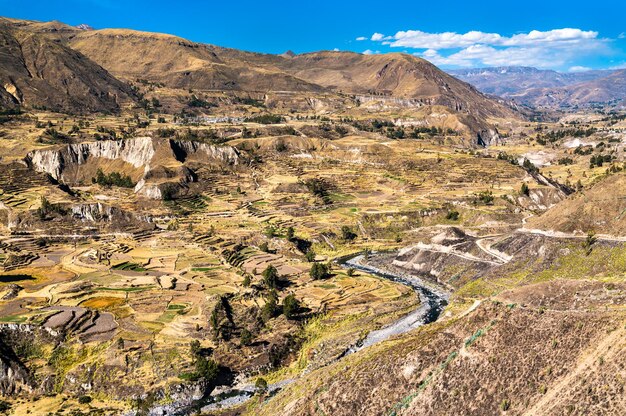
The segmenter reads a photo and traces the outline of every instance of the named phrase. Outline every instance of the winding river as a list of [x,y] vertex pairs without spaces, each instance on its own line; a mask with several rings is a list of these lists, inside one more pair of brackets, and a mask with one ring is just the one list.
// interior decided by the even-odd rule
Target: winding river
[[[366,256],[362,254],[355,254],[338,259],[334,262],[345,268],[352,268],[411,287],[420,299],[420,304],[418,308],[388,325],[380,329],[372,331],[363,339],[348,348],[335,362],[349,355],[394,336],[404,333],[436,320],[447,304],[449,294],[439,288],[433,286],[412,275],[384,270],[374,265],[378,258],[380,264],[384,264],[386,260],[381,257],[390,255],[373,253]],[[183,415],[188,414],[190,408],[200,409],[204,412],[214,411],[233,407],[244,403],[255,395],[255,384],[240,382],[233,386],[219,386],[208,396],[196,402],[190,400],[185,403],[180,402],[151,409],[150,415]],[[268,392],[271,396],[297,379],[287,379],[268,385]]]

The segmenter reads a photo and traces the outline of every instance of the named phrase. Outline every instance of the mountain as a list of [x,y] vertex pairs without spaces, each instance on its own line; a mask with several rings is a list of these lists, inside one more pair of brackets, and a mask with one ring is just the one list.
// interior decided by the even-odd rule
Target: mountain
[[[220,89],[254,91],[327,91],[357,94],[371,94],[415,100],[428,105],[442,105],[458,111],[471,113],[481,117],[505,117],[514,114],[510,109],[488,98],[469,85],[454,78],[423,59],[404,54],[366,55],[349,52],[320,52],[298,55],[290,54],[274,55],[260,54],[196,43],[170,35],[115,29],[106,29],[77,34],[69,39],[68,45],[96,61],[117,76],[128,79],[144,78],[176,88]],[[127,50],[133,50],[134,54],[128,54]]]
[[[57,109],[76,109],[77,105],[70,97],[89,96],[87,110],[94,111],[114,111],[118,106],[118,102],[132,94],[122,81],[148,80],[172,89],[206,91],[236,91],[275,96],[280,95],[282,100],[311,100],[324,99],[326,107],[345,108],[347,100],[354,103],[375,102],[386,108],[446,107],[444,112],[455,114],[468,130],[477,134],[485,144],[498,135],[490,123],[491,119],[520,118],[519,114],[503,101],[485,95],[472,86],[451,76],[423,59],[404,54],[365,55],[351,52],[318,52],[297,55],[293,53],[278,55],[254,53],[193,42],[173,35],[121,29],[87,30],[57,22],[43,22],[2,19],[6,33],[19,33],[24,42],[37,42],[37,48],[50,50],[37,54],[34,47],[22,48],[31,54],[22,58],[18,40],[13,41],[15,47],[8,52],[15,62],[12,68],[5,68],[4,78],[19,90],[25,104],[44,105]],[[41,80],[39,76],[32,78],[20,63],[45,56],[57,58],[44,64],[49,67],[56,62],[55,76]],[[70,86],[60,94],[54,80],[62,80]],[[34,90],[47,92],[40,101],[35,98]],[[45,87],[30,88],[28,82],[40,84]],[[30,64],[41,70],[43,62]],[[282,106],[293,109],[295,101]]]
[[238,59],[238,54],[224,53],[226,49],[192,42],[185,39],[170,35],[121,29],[104,29],[78,33],[69,39],[68,46],[84,54],[100,64],[116,76],[133,81],[139,78],[161,83],[172,88],[211,90],[280,91],[322,91],[322,87],[309,83],[270,66],[261,67],[248,64],[245,59]]
[[558,88],[535,88],[531,89],[510,98],[523,102],[531,103],[536,106],[551,107],[582,107],[596,105],[619,105],[626,97],[626,70],[619,70],[602,77],[565,86]]
[[465,69],[451,70],[447,72],[473,85],[481,91],[485,93],[511,98],[530,89],[537,88],[553,88],[562,87],[582,82],[589,81],[609,75],[612,71],[604,71],[600,70],[569,73],[562,73],[551,70],[543,70],[531,67],[521,67],[510,66],[506,67],[500,67]]
[[413,99],[427,105],[441,105],[461,112],[465,112],[481,117],[503,117],[512,116],[513,112],[507,107],[487,97],[470,85],[447,74],[426,60],[411,55],[396,53],[373,55],[366,55],[349,52],[318,52],[294,56],[281,62],[280,66],[299,78],[324,86],[334,91],[367,95],[372,94],[404,99]]
[[128,85],[116,79],[104,69],[80,53],[49,38],[42,34],[5,25],[0,22],[0,52],[4,58],[0,61],[0,104],[10,108],[18,104],[22,105],[46,108],[58,111],[75,113],[90,112],[118,112],[121,102],[132,101],[134,94]]
[[496,95],[535,107],[564,107],[587,106],[598,103],[611,104],[626,98],[626,70],[594,70],[570,73],[562,73],[550,70],[542,70],[530,67],[494,67],[486,68],[451,70],[449,73],[473,85],[484,93]]

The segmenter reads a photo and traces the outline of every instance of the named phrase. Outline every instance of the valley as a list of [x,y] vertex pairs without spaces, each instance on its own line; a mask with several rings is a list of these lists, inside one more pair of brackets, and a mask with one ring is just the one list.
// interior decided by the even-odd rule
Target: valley
[[0,66],[0,410],[8,414],[125,415],[451,415],[624,414],[626,291],[626,116],[619,107],[560,109],[536,118],[508,99],[490,96],[415,56],[400,53],[372,55],[342,52],[271,55],[205,45],[169,35],[120,29],[91,30],[64,24],[3,18],[0,25],[6,59]]

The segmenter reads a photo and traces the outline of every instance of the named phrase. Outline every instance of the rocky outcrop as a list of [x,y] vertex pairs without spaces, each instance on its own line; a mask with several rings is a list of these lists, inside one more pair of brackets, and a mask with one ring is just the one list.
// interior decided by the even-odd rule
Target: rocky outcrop
[[180,141],[170,140],[169,143],[172,150],[179,161],[184,162],[189,157],[194,155],[201,160],[203,156],[209,159],[203,159],[207,162],[217,163],[227,165],[231,165],[235,166],[239,164],[240,160],[239,150],[230,146],[219,146],[193,141]]
[[[26,156],[25,161],[31,169],[49,174],[53,178],[61,182],[84,182],[90,179],[76,174],[78,166],[86,166],[92,163],[107,166],[103,161],[120,161],[136,173],[138,169],[142,172],[134,191],[149,198],[158,199],[164,197],[165,189],[196,181],[196,176],[192,169],[183,164],[192,160],[197,163],[227,167],[234,167],[240,164],[241,159],[239,150],[230,146],[218,146],[206,143],[158,139],[149,137],[142,137],[125,140],[109,140],[75,144],[71,144],[59,149],[39,150],[31,152]],[[169,167],[178,163],[179,167]]]
[[2,332],[0,330],[0,394],[6,396],[15,394],[24,391],[31,391],[33,387],[31,376],[28,370],[19,359],[14,352],[3,340]]
[[106,221],[111,221],[113,217],[114,213],[114,208],[110,206],[106,206],[100,203],[94,204],[85,204],[75,205],[70,208],[73,217],[79,220],[84,221],[95,222],[103,220]]
[[71,144],[59,150],[40,150],[31,152],[26,156],[26,161],[34,170],[47,173],[55,179],[63,181],[64,170],[70,165],[84,165],[92,158],[100,158],[124,161],[136,167],[145,167],[148,171],[150,162],[154,156],[155,150],[152,139],[147,137],[128,140],[109,140],[75,144]]

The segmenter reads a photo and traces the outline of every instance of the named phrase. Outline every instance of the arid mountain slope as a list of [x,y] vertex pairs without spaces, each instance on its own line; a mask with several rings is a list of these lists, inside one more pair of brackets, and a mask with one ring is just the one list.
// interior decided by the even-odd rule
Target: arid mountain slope
[[626,189],[626,174],[613,174],[595,184],[590,188],[574,194],[567,199],[556,205],[542,215],[530,221],[526,227],[564,232],[573,232],[577,231],[583,233],[592,232],[613,235],[624,235],[626,231],[626,198],[621,190]]
[[[321,372],[315,372],[282,392],[274,399],[252,414],[273,415],[418,415],[496,415],[621,414],[626,404],[619,393],[624,362],[623,315],[601,312],[563,310],[546,300],[540,308],[536,303],[522,307],[515,303],[486,301],[466,317],[425,327],[408,336],[375,346],[364,354],[357,354]],[[564,285],[566,291],[580,290],[581,285]],[[515,298],[528,302],[531,298],[528,293]]]
[[68,45],[80,51],[109,70],[117,76],[129,79],[143,78],[164,83],[168,86],[178,88],[259,91],[329,92],[384,96],[394,99],[414,100],[414,105],[442,105],[459,112],[481,117],[515,117],[514,112],[510,108],[483,95],[473,87],[452,77],[426,61],[408,55],[394,54],[371,56],[347,52],[322,52],[300,55],[267,55],[247,52],[196,43],[169,35],[114,29],[83,31],[70,38]]
[[172,35],[134,31],[121,29],[106,29],[95,31],[85,31],[77,34],[70,39],[68,45],[94,60],[117,76],[131,80],[135,80],[139,78],[162,83],[173,88],[194,88],[204,90],[288,91],[321,91],[321,87],[303,81],[274,68],[266,67],[262,68],[249,65],[245,62],[220,57],[217,52],[222,49],[189,41]]
[[129,86],[113,77],[104,69],[80,53],[58,43],[43,35],[0,24],[0,52],[4,58],[0,61],[0,82],[2,103],[11,104],[7,94],[13,95],[13,99],[23,105],[45,107],[53,110],[76,113],[91,112],[114,112],[118,110],[121,103],[132,99],[133,93]]
[[502,117],[513,116],[513,112],[507,107],[486,97],[472,86],[449,75],[427,61],[410,55],[396,53],[380,55],[366,55],[348,52],[318,52],[289,57],[280,65],[298,77],[334,90],[360,94],[388,95],[395,98],[416,100],[427,105],[443,105],[460,112],[464,112],[480,116]]

